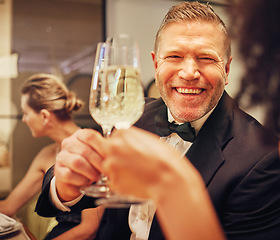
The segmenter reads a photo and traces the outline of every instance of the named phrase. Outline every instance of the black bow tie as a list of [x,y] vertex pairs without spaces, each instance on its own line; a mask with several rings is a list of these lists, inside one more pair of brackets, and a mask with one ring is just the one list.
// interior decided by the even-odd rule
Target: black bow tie
[[158,114],[155,118],[155,125],[157,133],[161,136],[167,136],[174,132],[175,133],[177,133],[182,139],[186,141],[193,142],[195,139],[195,130],[191,125],[189,122],[179,125],[174,122],[171,123],[166,120],[159,115]]

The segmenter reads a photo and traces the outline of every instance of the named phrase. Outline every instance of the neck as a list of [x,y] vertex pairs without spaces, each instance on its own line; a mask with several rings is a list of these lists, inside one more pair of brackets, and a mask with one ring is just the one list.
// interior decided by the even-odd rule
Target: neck
[[69,137],[75,132],[79,129],[79,126],[78,126],[71,120],[67,121],[64,121],[59,124],[57,124],[55,130],[51,131],[48,137],[55,141],[59,146],[63,140],[68,137]]
[[[205,115],[201,118],[194,121],[190,122],[191,126],[195,129],[196,135],[197,135],[203,125],[208,118],[215,108],[214,108]],[[172,115],[169,109],[168,110],[167,114],[168,116],[168,121],[170,122],[174,121],[179,124],[180,124],[180,123],[176,121],[174,117]]]

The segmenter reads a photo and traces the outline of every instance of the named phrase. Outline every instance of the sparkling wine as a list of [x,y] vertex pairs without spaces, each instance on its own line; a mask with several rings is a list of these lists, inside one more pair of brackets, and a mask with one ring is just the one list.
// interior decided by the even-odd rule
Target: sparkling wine
[[103,126],[114,126],[117,128],[127,128],[134,124],[139,118],[142,115],[144,106],[144,95],[141,81],[140,70],[131,66],[125,66],[109,66],[108,68],[104,69],[99,72],[99,85],[92,87],[91,91],[95,91],[91,94],[90,105],[90,112],[92,116],[96,121],[98,123]]

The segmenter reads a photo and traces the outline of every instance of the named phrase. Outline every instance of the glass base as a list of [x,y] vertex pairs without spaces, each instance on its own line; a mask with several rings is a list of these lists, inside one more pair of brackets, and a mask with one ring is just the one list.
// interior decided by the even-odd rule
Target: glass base
[[109,186],[105,183],[99,182],[101,183],[97,183],[88,187],[82,188],[81,191],[84,194],[91,197],[98,198],[106,198],[110,197],[113,193],[111,191]]
[[95,184],[88,187],[82,188],[81,191],[84,194],[90,197],[96,198],[98,199],[94,202],[97,206],[102,205],[108,208],[127,208],[131,206],[133,204],[140,204],[145,202],[148,200],[136,198],[131,196],[127,196],[119,195],[111,191],[110,187],[105,183],[100,182]]
[[133,204],[141,204],[147,202],[147,200],[137,198],[130,196],[125,196],[114,194],[107,198],[100,198],[95,201],[95,203],[97,206],[102,205],[108,208],[128,208]]

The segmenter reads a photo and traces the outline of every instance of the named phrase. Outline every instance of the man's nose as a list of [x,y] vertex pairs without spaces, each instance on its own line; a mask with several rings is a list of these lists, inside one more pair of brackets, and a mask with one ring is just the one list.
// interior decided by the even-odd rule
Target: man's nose
[[178,74],[179,77],[189,81],[194,80],[199,78],[200,74],[199,70],[198,65],[195,59],[191,58],[186,58],[188,59],[184,59],[180,64],[180,68]]

